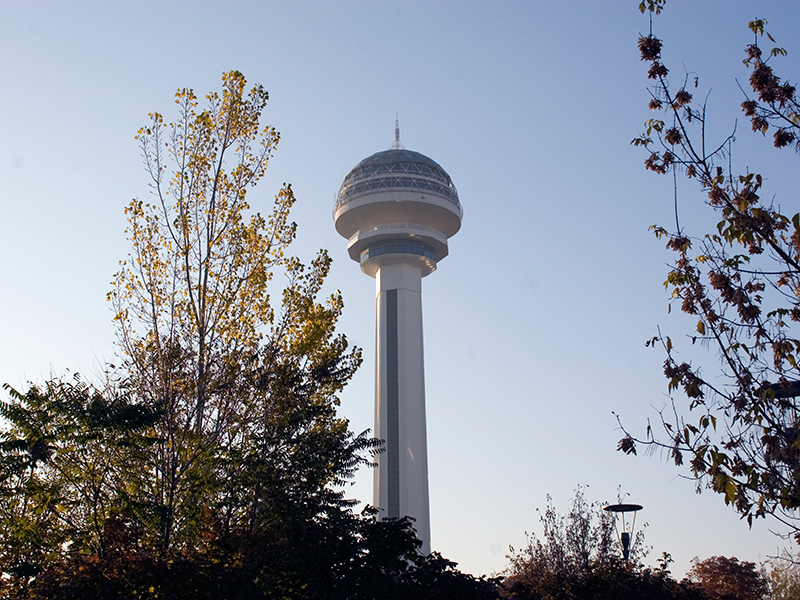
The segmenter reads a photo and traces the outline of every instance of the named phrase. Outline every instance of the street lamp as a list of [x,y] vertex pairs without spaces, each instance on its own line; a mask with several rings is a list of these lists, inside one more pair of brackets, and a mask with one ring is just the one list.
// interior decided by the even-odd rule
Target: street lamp
[[[604,510],[611,513],[615,513],[614,518],[614,525],[619,537],[625,563],[627,564],[629,559],[631,543],[631,538],[635,525],[636,512],[643,509],[642,505],[635,504],[615,504],[604,507]],[[617,528],[616,513],[621,513],[622,523],[622,532]],[[630,528],[627,527],[626,520],[626,513],[634,513],[630,523]]]

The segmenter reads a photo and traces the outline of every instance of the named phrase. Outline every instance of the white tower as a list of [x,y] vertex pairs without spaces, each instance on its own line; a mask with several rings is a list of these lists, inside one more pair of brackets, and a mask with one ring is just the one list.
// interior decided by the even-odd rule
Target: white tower
[[424,555],[430,553],[430,529],[426,429],[421,290],[421,279],[434,271],[438,262],[448,255],[447,239],[459,230],[463,213],[456,190],[449,176],[440,165],[424,155],[404,149],[399,140],[399,129],[396,122],[394,143],[391,149],[373,154],[354,167],[341,186],[334,209],[336,230],[347,239],[350,258],[360,263],[362,271],[376,279],[377,310],[376,335],[375,436],[385,441],[385,451],[378,455],[374,481],[374,502],[383,518],[413,517]]

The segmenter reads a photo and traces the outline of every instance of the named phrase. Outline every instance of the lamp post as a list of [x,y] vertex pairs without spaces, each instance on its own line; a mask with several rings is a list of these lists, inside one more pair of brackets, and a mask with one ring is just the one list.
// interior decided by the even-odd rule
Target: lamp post
[[[627,566],[630,555],[631,540],[635,525],[636,512],[642,510],[643,506],[636,504],[615,504],[604,507],[604,510],[614,514],[614,526],[619,538],[624,560]],[[616,513],[621,513],[622,525],[621,531],[617,528]],[[627,526],[625,513],[633,513],[629,529]]]

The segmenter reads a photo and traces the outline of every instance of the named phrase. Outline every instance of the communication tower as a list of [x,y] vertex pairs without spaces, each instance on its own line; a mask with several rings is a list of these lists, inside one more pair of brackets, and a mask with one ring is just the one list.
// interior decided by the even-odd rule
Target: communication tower
[[359,263],[363,272],[376,279],[377,312],[376,327],[375,436],[385,441],[385,451],[378,455],[374,481],[374,502],[382,517],[397,518],[409,515],[415,519],[415,529],[423,544],[421,552],[430,554],[430,532],[421,291],[421,279],[434,271],[437,265],[448,253],[448,239],[459,231],[463,214],[456,189],[450,177],[440,165],[422,154],[405,149],[399,140],[399,123],[395,122],[395,140],[390,149],[373,154],[356,165],[344,179],[334,207],[334,220],[337,231],[348,240],[347,247],[350,257]]

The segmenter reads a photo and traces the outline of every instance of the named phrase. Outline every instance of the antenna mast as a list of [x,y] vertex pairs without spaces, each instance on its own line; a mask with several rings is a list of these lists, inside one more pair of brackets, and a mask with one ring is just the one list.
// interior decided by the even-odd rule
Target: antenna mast
[[395,131],[395,139],[393,143],[389,149],[404,149],[404,145],[400,142],[400,138],[399,119],[396,112]]

